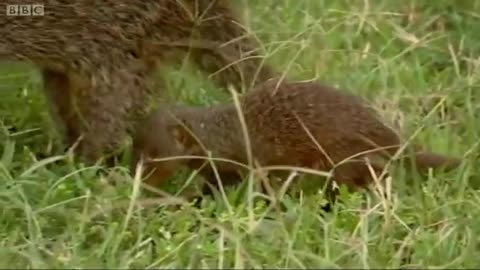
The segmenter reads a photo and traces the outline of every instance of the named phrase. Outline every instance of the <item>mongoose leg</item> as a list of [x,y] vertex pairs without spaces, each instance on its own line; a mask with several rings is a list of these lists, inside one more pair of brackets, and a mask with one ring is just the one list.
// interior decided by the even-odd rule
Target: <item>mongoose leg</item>
[[71,84],[67,74],[47,69],[42,69],[41,73],[43,80],[43,86],[45,95],[50,106],[50,110],[52,117],[56,120],[57,124],[63,127],[67,145],[71,146],[80,135],[80,132],[74,123],[78,121],[74,112],[72,109]]
[[[146,112],[148,97],[151,92],[151,86],[147,68],[137,68],[132,62],[132,67],[128,66],[123,69],[114,70],[108,75],[109,81],[99,78],[93,78],[94,83],[85,83],[85,80],[70,76],[70,80],[59,74],[48,71],[44,71],[46,90],[50,99],[55,106],[66,129],[67,139],[68,144],[71,145],[81,138],[75,151],[90,164],[99,160],[104,154],[114,154],[117,150],[132,128],[133,121]],[[70,86],[65,89],[61,86]]]
[[[208,170],[208,172],[202,171],[202,176],[204,177],[205,181],[202,188],[202,195],[213,196],[214,190],[220,191],[218,181],[216,176],[212,170]],[[222,186],[225,187],[235,185],[241,183],[242,179],[240,174],[235,171],[219,171],[218,173]]]
[[332,178],[328,180],[326,194],[328,203],[323,207],[328,213],[337,200],[338,190],[333,187],[333,181],[340,186],[342,185],[346,185],[350,191],[357,191],[364,188],[367,188],[368,185],[373,182],[372,169],[376,177],[380,176],[383,170],[382,167],[375,164],[368,164],[364,161],[358,160],[352,160],[341,164],[337,166],[334,170],[334,174]]

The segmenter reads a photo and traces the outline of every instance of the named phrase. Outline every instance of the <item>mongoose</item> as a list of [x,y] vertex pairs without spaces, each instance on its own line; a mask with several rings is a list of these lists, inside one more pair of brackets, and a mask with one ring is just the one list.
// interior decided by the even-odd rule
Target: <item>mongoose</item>
[[[395,154],[401,145],[400,136],[392,129],[382,122],[377,112],[362,99],[347,92],[316,82],[290,82],[271,79],[242,96],[239,101],[250,139],[252,158],[262,166],[293,166],[333,172],[333,180],[354,190],[364,187],[373,180],[369,167],[380,173],[388,160]],[[247,155],[241,122],[235,104],[225,104],[211,107],[162,107],[146,118],[134,138],[132,166],[136,165],[139,160],[145,160],[145,184],[159,187],[172,172],[184,165],[192,169],[198,169],[205,161],[196,159],[178,159],[160,162],[156,162],[151,159],[190,155],[206,156],[205,150],[210,151],[212,157],[226,159],[247,164]],[[430,167],[435,168],[453,169],[460,164],[461,159],[420,151],[411,156],[419,171]],[[229,183],[234,183],[240,166],[222,161],[215,164],[221,176],[227,176]],[[216,184],[216,179],[208,179],[213,177],[211,168],[208,164],[200,171],[209,183]],[[369,158],[371,168],[367,165],[365,158]]]
[[[71,145],[82,137],[76,151],[88,162],[94,162],[105,153],[111,153],[133,128],[136,119],[147,113],[146,104],[149,95],[154,93],[151,76],[155,67],[173,59],[179,60],[183,55],[177,52],[191,53],[194,62],[220,86],[231,84],[238,88],[247,87],[270,77],[272,72],[267,65],[262,65],[258,44],[241,25],[228,0],[160,0],[148,1],[126,0],[79,0],[73,1],[51,0],[4,0],[0,6],[0,60],[29,61],[41,70],[46,93],[56,117],[66,129],[67,144]],[[6,15],[10,5],[44,5],[44,16],[18,16]],[[178,40],[182,44],[189,44],[189,40],[218,45],[212,46],[178,45]]]

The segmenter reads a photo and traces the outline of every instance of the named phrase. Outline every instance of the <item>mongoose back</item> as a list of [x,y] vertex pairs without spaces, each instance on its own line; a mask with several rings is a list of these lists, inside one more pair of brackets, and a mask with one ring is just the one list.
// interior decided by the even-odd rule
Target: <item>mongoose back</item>
[[[41,69],[47,96],[57,117],[66,129],[67,143],[71,145],[82,136],[77,150],[87,161],[93,162],[105,153],[112,152],[132,128],[135,119],[146,114],[147,97],[154,92],[150,78],[155,66],[164,64],[171,58],[180,58],[179,54],[171,51],[189,51],[194,62],[221,86],[232,84],[238,88],[255,84],[255,77],[260,81],[270,77],[271,70],[267,66],[263,66],[256,41],[248,35],[230,6],[228,0],[160,0],[146,1],[124,0],[82,0],[72,1],[50,0],[5,0],[0,7],[0,60],[28,61]],[[44,16],[6,16],[8,5],[42,4],[44,8]],[[176,43],[188,44],[190,40],[218,45],[212,46],[180,46]]]
[[[253,158],[262,166],[282,165],[295,166],[333,172],[333,180],[339,184],[346,184],[351,190],[364,187],[373,180],[365,158],[369,158],[372,167],[377,173],[384,168],[386,161],[394,155],[401,145],[401,140],[395,131],[384,124],[376,112],[360,98],[329,86],[314,82],[282,82],[277,86],[278,81],[271,79],[240,98],[240,106],[244,117],[250,140]],[[161,108],[146,119],[134,139],[133,148],[133,166],[141,159],[146,160],[145,181],[148,185],[158,186],[164,182],[170,174],[181,166],[197,169],[205,161],[190,159],[181,159],[158,162],[147,160],[176,156],[193,155],[206,156],[205,149],[211,152],[212,157],[231,160],[242,163],[247,163],[247,156],[241,124],[236,107],[232,104],[204,108],[198,107],[189,107]],[[460,159],[426,152],[417,152],[412,156],[418,169],[437,168],[452,169],[460,164]],[[221,174],[231,177],[240,167],[231,163],[223,162],[214,162]],[[200,171],[206,178],[212,177],[212,171],[208,165]],[[206,179],[216,184],[216,180]]]

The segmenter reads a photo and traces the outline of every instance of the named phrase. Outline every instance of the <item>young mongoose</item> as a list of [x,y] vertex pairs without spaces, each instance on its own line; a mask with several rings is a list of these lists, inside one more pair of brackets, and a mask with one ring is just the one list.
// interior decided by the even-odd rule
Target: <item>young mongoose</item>
[[[257,42],[244,29],[231,8],[229,0],[160,0],[148,1],[126,0],[79,0],[73,1],[51,0],[4,0],[0,6],[0,60],[27,61],[40,68],[44,82],[45,91],[56,117],[66,129],[67,144],[71,145],[82,137],[76,149],[88,162],[93,162],[106,153],[111,153],[129,132],[137,119],[145,114],[147,98],[153,93],[151,74],[155,67],[171,60],[180,60],[186,52],[190,53],[194,62],[220,86],[231,84],[237,87],[252,85],[270,77],[270,68],[262,64]],[[9,10],[18,4],[27,5],[43,5],[45,13],[41,16],[13,16]],[[190,40],[197,41],[198,45],[188,45]],[[204,41],[215,46],[202,46]]]
[[[273,79],[258,86],[239,99],[241,109],[249,135],[252,158],[262,166],[293,166],[333,172],[333,180],[339,184],[345,184],[352,189],[363,188],[373,180],[369,167],[380,173],[389,159],[395,154],[401,145],[401,140],[398,134],[383,123],[377,113],[358,97],[323,84],[314,82],[283,82]],[[212,157],[225,159],[247,164],[247,155],[242,127],[237,108],[232,104],[210,107],[189,107],[161,108],[146,119],[134,137],[132,166],[135,166],[139,160],[145,161],[145,183],[158,187],[176,170],[182,166],[187,166],[192,169],[198,169],[205,161],[197,159],[175,159],[158,162],[151,160],[179,156],[207,156],[205,150],[210,151]],[[418,169],[437,168],[452,169],[460,164],[460,159],[426,152],[416,152],[411,158]],[[221,177],[226,176],[230,184],[234,182],[240,166],[222,161],[214,161]],[[200,172],[212,185],[217,182],[208,163]]]

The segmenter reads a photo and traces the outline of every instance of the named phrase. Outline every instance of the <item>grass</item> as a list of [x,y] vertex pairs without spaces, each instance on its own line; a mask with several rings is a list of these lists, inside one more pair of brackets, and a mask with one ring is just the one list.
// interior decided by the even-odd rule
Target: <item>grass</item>
[[[311,192],[298,196],[285,196],[286,212],[273,211],[260,203],[251,206],[236,188],[227,191],[232,204],[209,198],[199,210],[185,205],[176,210],[166,206],[148,205],[125,167],[111,169],[123,183],[113,189],[95,172],[101,168],[86,167],[63,154],[41,90],[41,81],[36,71],[28,66],[17,64],[0,67],[0,268],[201,268],[263,267],[271,268],[480,268],[480,195],[479,191],[480,87],[480,1],[412,1],[378,0],[374,1],[272,0],[246,0],[242,3],[249,26],[262,42],[268,55],[268,62],[295,79],[317,79],[346,89],[371,101],[388,120],[396,124],[408,136],[418,132],[415,140],[436,151],[466,157],[466,162],[461,168],[447,174],[433,173],[419,185],[414,185],[415,174],[397,169],[391,179],[392,188],[389,200],[381,200],[374,194],[342,194],[343,203],[332,214],[320,215],[321,194]],[[227,97],[196,72],[171,70],[168,83],[170,92],[178,103],[208,105],[223,102]],[[181,171],[170,188],[175,191],[175,182],[182,184],[191,174]],[[43,153],[47,158],[39,159],[37,153]]]

